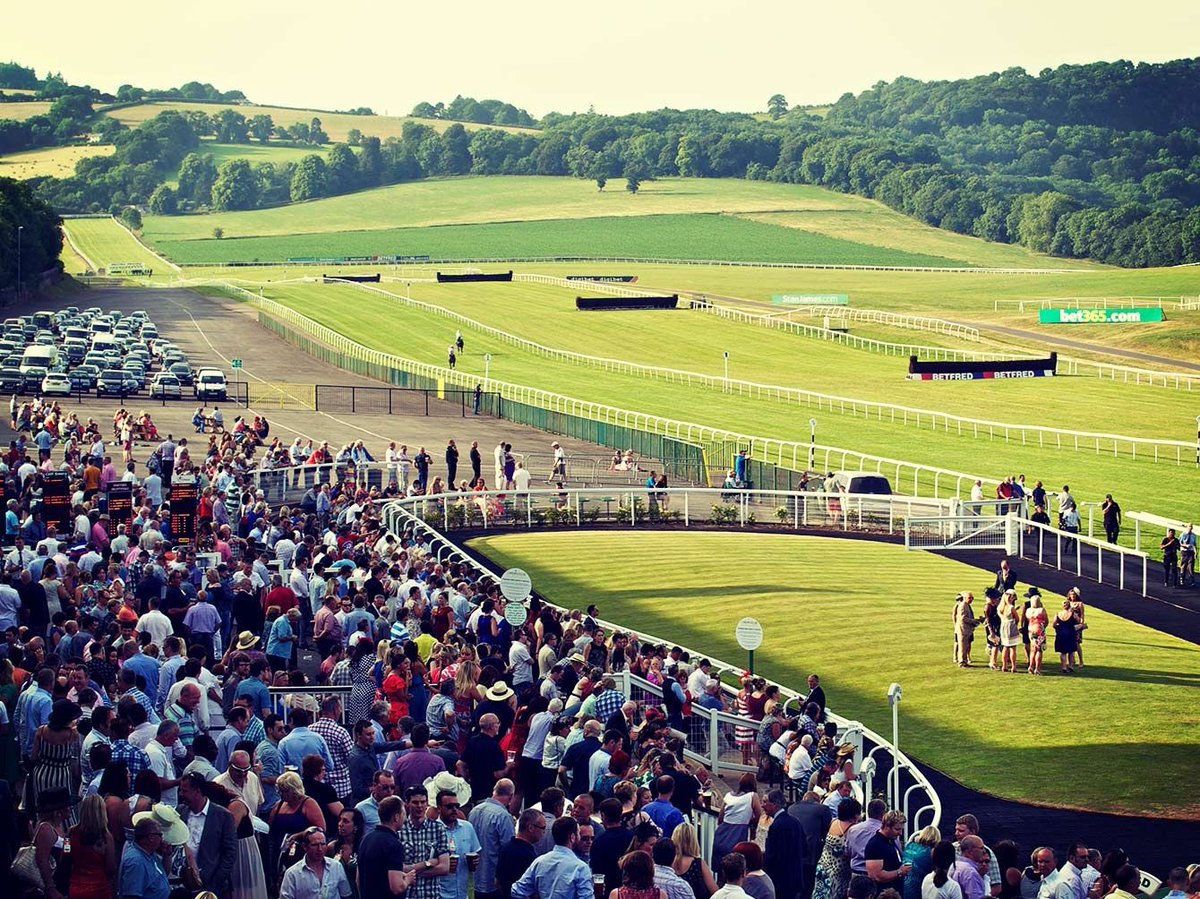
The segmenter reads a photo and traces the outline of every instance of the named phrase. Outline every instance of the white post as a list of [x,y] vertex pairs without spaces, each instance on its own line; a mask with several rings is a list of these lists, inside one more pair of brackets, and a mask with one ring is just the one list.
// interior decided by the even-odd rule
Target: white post
[[892,708],[893,740],[892,745],[891,798],[890,806],[894,810],[898,809],[900,800],[900,772],[898,736],[899,731],[898,724],[898,715],[899,705],[902,698],[902,687],[897,683],[892,683],[888,691],[888,699]]
[[[725,384],[724,386],[727,393],[729,389],[729,352],[725,351],[723,355],[724,357],[724,378]],[[1198,448],[1198,458],[1200,458],[1200,448]]]
[[485,390],[488,384],[490,371],[491,354],[487,353],[484,357],[485,364],[484,383]]
[[808,469],[811,471],[815,470],[815,454],[816,432],[817,420],[814,418],[810,418],[810,445],[808,465]]

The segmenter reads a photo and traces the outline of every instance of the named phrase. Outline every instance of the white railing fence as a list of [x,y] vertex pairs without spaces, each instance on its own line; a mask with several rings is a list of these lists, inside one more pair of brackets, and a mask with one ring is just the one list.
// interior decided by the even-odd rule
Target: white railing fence
[[[822,470],[867,470],[893,475],[892,486],[898,490],[919,496],[931,482],[934,495],[963,495],[978,479],[989,486],[999,483],[994,479],[837,447],[751,435],[583,400],[523,385],[512,384],[489,378],[483,389],[499,393],[504,400],[523,403],[536,408],[664,436],[689,443],[731,443],[746,447],[752,458],[797,471],[807,470],[809,458],[819,462]],[[478,380],[475,375],[424,363],[368,348],[280,303],[218,279],[208,282],[252,303],[268,315],[354,359],[424,377],[438,383],[473,389]]]
[[[1047,449],[1128,456],[1150,461],[1181,464],[1194,462],[1196,445],[1192,442],[1101,433],[979,419],[932,410],[861,399],[653,365],[642,364],[554,348],[515,335],[503,329],[490,326],[443,307],[403,296],[364,283],[340,282],[450,320],[508,344],[560,362],[584,365],[605,371],[719,391],[723,393],[805,406],[810,409],[978,439],[996,440]],[[574,282],[547,276],[525,276],[531,280],[577,286],[596,282]],[[605,284],[605,290],[646,295]]]
[[[855,767],[860,770],[864,767],[864,790],[870,795],[878,756],[903,776],[886,778],[889,806],[904,811],[907,819],[906,836],[928,825],[939,825],[942,811],[940,798],[926,777],[911,760],[882,737],[859,722],[845,719],[827,709],[827,719],[838,723],[839,737],[856,745]],[[701,739],[689,741],[688,755],[718,774],[724,769],[730,771],[753,770],[731,754],[722,738],[723,732],[739,724],[757,729],[757,722],[724,712],[713,714],[694,706],[693,713],[702,723],[695,727]],[[385,524],[398,537],[411,530],[424,535],[435,558],[446,563],[462,563],[491,581],[498,581],[495,574],[412,511],[413,500],[390,502],[383,507]],[[675,642],[631,628],[604,621],[606,627],[636,634],[642,642],[658,644]],[[628,695],[633,696],[639,690],[661,698],[661,691],[641,679],[627,676]],[[715,658],[709,653],[684,647],[693,658],[708,657],[720,670],[740,671],[741,667]],[[786,704],[797,702],[801,694],[785,685],[779,683],[780,693]],[[874,746],[864,758],[867,743]],[[727,696],[731,692],[728,685],[723,685]]]

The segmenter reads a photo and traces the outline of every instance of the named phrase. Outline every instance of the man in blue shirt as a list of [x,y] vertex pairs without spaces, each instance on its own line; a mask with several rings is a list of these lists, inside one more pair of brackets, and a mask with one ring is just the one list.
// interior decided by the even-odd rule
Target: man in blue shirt
[[143,654],[136,640],[131,640],[122,646],[122,653],[124,660],[121,671],[132,671],[140,677],[144,678],[145,686],[137,685],[147,696],[153,709],[156,700],[160,677],[161,665],[159,661]]
[[319,755],[324,761],[327,772],[333,768],[333,762],[326,741],[318,734],[310,730],[308,726],[311,722],[311,713],[305,708],[294,708],[291,713],[292,731],[279,742],[279,750],[284,767],[292,766],[300,771],[304,757],[311,755]]
[[43,668],[37,671],[34,680],[35,686],[25,690],[20,696],[14,713],[20,736],[22,756],[27,757],[31,754],[35,735],[38,728],[48,723],[53,703],[51,691],[55,680],[53,669]]
[[472,862],[477,867],[481,850],[481,845],[472,825],[459,817],[460,802],[454,790],[440,790],[437,794],[438,813],[446,829],[450,853],[450,874],[439,878],[440,899],[467,899],[469,870]]
[[555,820],[551,829],[555,847],[548,853],[537,858],[512,888],[511,893],[513,899],[531,899],[535,895],[542,899],[594,899],[594,890],[591,871],[588,865],[575,855],[574,848],[578,840],[578,824],[573,818],[565,817]]
[[166,899],[170,894],[170,886],[161,858],[160,850],[163,840],[163,829],[153,812],[138,814],[139,821],[133,827],[133,841],[126,848],[121,857],[118,894],[122,896],[138,896],[144,899]]
[[250,697],[253,703],[252,710],[256,716],[263,718],[271,712],[271,700],[267,684],[270,674],[269,665],[263,657],[253,661],[250,671],[250,676],[240,681],[236,693],[236,699],[245,696]]
[[655,783],[658,794],[654,801],[645,806],[643,810],[660,829],[664,839],[670,839],[675,828],[684,822],[683,814],[670,802],[675,788],[675,782],[673,776],[664,774],[659,777]]

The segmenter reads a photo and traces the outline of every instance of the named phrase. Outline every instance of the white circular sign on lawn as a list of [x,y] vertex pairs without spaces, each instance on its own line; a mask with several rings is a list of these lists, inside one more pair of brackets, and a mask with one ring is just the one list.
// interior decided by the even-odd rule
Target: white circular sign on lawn
[[515,628],[521,627],[528,620],[528,611],[522,602],[510,601],[506,606],[504,616],[507,621]]
[[753,651],[759,648],[763,641],[763,629],[761,623],[753,617],[745,617],[738,622],[735,628],[735,636],[740,647],[749,651]]
[[500,580],[500,587],[502,595],[509,601],[515,603],[523,602],[530,594],[532,585],[530,576],[524,570],[517,568],[505,570]]

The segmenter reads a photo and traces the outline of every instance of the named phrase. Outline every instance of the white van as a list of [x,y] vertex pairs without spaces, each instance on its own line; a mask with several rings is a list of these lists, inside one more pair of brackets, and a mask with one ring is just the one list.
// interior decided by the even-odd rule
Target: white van
[[205,368],[198,372],[195,379],[195,389],[196,397],[200,399],[214,399],[223,401],[227,400],[227,382],[224,373],[217,369]]
[[59,356],[57,347],[37,344],[29,346],[25,349],[20,366],[20,370],[23,375],[31,368],[37,368],[52,369],[57,365]]

